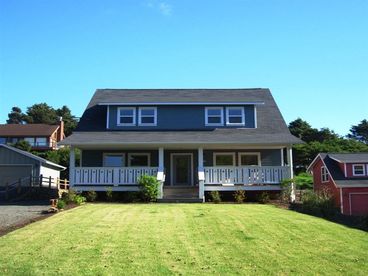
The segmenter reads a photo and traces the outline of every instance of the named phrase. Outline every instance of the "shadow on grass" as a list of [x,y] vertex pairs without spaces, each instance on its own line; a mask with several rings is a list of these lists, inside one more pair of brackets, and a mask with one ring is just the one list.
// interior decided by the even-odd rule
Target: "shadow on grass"
[[322,212],[314,211],[310,210],[306,210],[301,203],[295,203],[289,205],[289,209],[297,212],[313,216],[327,220],[336,223],[352,228],[358,229],[361,230],[368,232],[368,216],[349,216],[338,213],[323,214]]

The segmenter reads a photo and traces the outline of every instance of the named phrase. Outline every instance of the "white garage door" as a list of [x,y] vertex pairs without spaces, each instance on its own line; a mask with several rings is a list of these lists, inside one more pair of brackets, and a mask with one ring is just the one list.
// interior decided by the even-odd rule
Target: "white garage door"
[[29,177],[31,175],[32,171],[32,166],[28,165],[14,166],[1,166],[0,164],[0,186],[5,186],[7,182],[8,183],[10,184],[15,182],[21,178]]

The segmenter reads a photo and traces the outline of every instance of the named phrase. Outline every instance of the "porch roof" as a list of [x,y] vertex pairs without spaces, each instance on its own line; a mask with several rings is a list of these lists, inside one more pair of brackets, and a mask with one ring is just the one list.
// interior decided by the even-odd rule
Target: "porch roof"
[[116,131],[94,132],[75,132],[58,144],[63,145],[80,146],[129,145],[139,145],[146,144],[159,145],[200,144],[204,145],[213,144],[233,145],[232,144],[247,146],[254,145],[285,145],[301,143],[301,140],[288,133],[266,133],[257,129],[215,129],[210,131]]

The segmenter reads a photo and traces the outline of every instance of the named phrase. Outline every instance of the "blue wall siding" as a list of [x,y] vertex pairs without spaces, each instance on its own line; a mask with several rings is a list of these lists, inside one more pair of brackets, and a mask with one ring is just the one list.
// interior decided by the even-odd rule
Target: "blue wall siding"
[[[212,129],[215,127],[205,126],[205,106],[157,106],[157,126],[138,126],[138,107],[136,110],[136,126],[117,126],[117,106],[109,106],[109,129],[118,130],[143,130],[152,129],[156,130],[171,129]],[[244,106],[245,116],[245,128],[255,128],[254,108],[253,104]],[[226,121],[226,113],[224,107],[224,121]],[[240,127],[238,126],[228,126],[224,125],[225,128],[232,127]],[[222,126],[216,126],[216,128],[220,128]]]

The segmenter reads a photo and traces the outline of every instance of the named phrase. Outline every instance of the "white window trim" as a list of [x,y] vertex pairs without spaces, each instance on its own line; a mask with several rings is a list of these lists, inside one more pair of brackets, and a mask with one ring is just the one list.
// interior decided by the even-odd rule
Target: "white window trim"
[[[117,125],[120,126],[135,126],[136,124],[136,108],[134,107],[121,107],[117,108]],[[130,124],[125,123],[121,123],[120,120],[120,118],[123,116],[120,116],[120,110],[133,110],[133,123],[128,123]],[[129,117],[131,117],[130,115]]]
[[[138,110],[138,125],[141,126],[157,126],[157,107],[139,107]],[[144,110],[150,110],[153,109],[154,111],[154,123],[142,123],[141,121],[142,117],[152,117],[150,116],[142,116],[141,111]]]
[[[366,165],[364,164],[353,164],[352,166],[352,170],[353,176],[365,176],[366,174]],[[363,169],[363,173],[361,174],[356,174],[355,171],[355,167],[358,167],[356,166],[361,166]]]
[[[224,124],[224,114],[223,107],[219,106],[215,106],[217,107],[205,107],[205,126],[223,126]],[[221,111],[221,122],[219,123],[209,123],[208,120],[208,110],[218,110],[220,109]]]
[[[240,107],[242,106],[238,107],[226,107],[226,125],[240,126],[244,126],[245,124],[245,114],[244,107]],[[235,109],[239,109],[241,110],[241,114],[242,122],[240,123],[230,123],[229,120],[230,117],[240,117],[238,116],[234,116],[229,114],[229,111],[232,110],[237,110]]]
[[[139,167],[149,167],[151,166],[151,154],[149,153],[128,153],[128,167],[131,167],[131,157],[132,155],[141,156],[147,156],[148,163],[147,166],[139,166]],[[138,167],[137,165],[133,167]]]
[[105,165],[105,156],[108,155],[114,155],[123,156],[123,162],[122,167],[125,167],[126,160],[125,155],[125,153],[120,153],[114,152],[112,153],[108,152],[104,152],[103,155],[103,167],[107,167]]
[[243,166],[241,163],[241,157],[244,155],[256,155],[258,160],[257,165],[244,165],[245,166],[261,166],[261,156],[260,152],[240,152],[238,155],[238,166]]
[[[327,168],[324,166],[322,166],[321,169],[321,181],[322,183],[326,183],[329,182],[329,178],[330,178]],[[327,176],[325,181],[324,179],[324,175]],[[325,171],[325,174],[322,172]]]
[[236,163],[235,152],[214,152],[213,155],[213,160],[214,166],[217,166],[216,162],[216,158],[217,156],[226,155],[232,155],[233,159],[233,165],[219,165],[222,167],[235,167],[236,165]]

